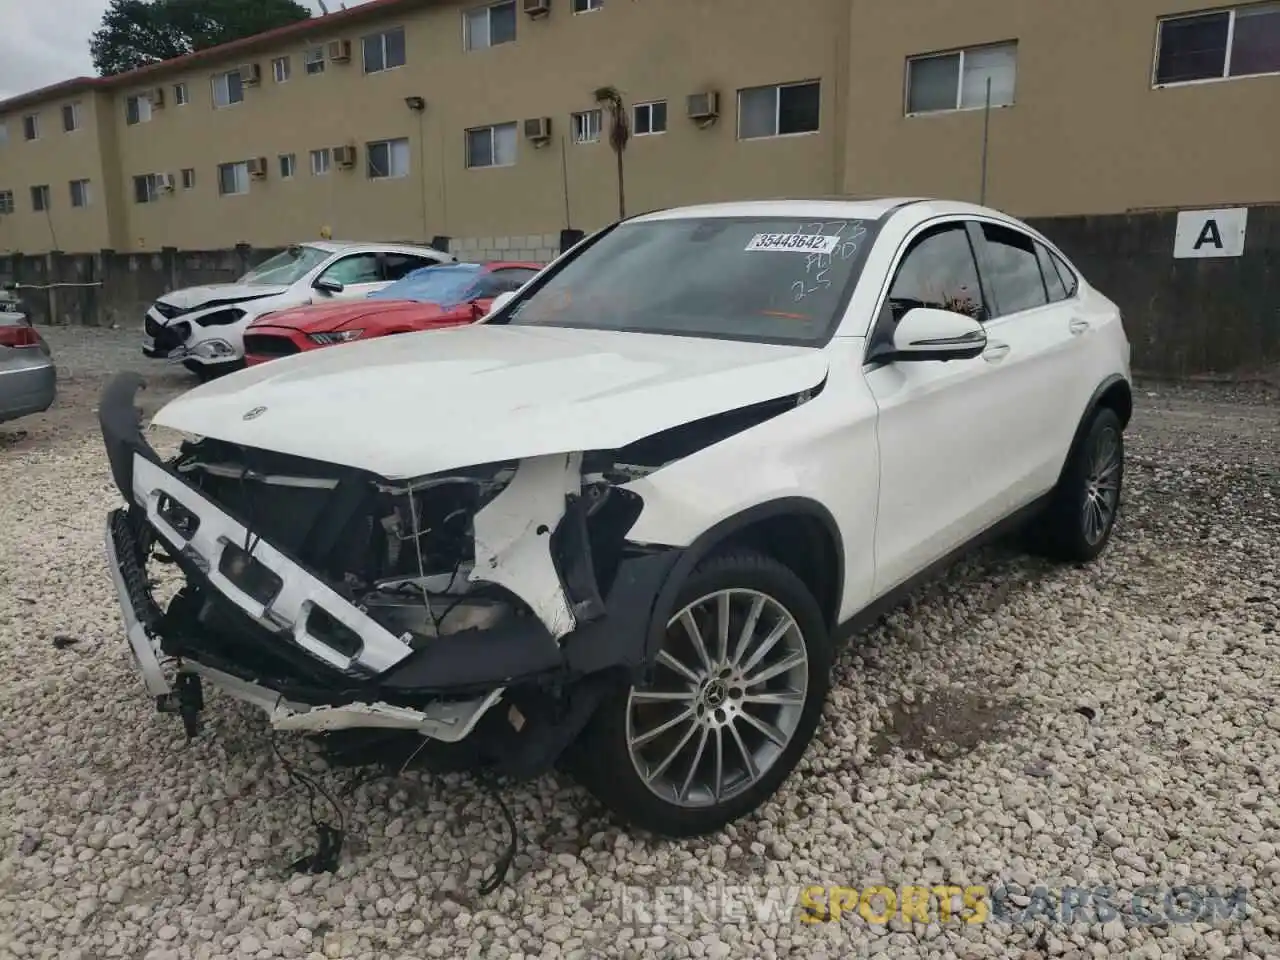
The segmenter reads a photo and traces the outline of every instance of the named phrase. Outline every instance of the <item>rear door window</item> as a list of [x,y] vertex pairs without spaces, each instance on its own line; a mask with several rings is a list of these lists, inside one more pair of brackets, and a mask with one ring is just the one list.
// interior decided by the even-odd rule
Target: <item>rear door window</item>
[[984,277],[995,301],[995,316],[1005,316],[1047,305],[1049,297],[1037,254],[1035,241],[1027,235],[1001,225],[983,222],[979,226],[985,242],[984,259]]

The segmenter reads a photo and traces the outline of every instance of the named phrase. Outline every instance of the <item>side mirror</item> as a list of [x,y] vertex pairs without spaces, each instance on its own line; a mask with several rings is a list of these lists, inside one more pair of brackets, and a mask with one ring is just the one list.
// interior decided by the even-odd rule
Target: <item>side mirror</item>
[[488,310],[483,316],[490,316],[496,313],[515,297],[516,293],[512,291],[499,293],[491,302]]
[[332,294],[341,293],[344,289],[344,284],[338,281],[323,277],[316,280],[314,284],[315,289],[321,290]]
[[898,362],[940,361],[977,358],[987,348],[986,330],[979,321],[964,314],[940,309],[920,307],[909,310],[895,326],[892,348],[883,350],[874,359]]

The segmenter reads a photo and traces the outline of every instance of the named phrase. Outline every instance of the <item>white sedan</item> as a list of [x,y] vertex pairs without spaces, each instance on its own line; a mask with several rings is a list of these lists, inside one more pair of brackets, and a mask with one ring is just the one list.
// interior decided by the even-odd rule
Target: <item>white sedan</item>
[[[299,354],[194,389],[159,411],[154,423],[200,437],[163,461],[140,435],[129,374],[111,383],[100,404],[105,445],[124,505],[109,517],[107,548],[131,647],[150,693],[195,725],[206,681],[263,708],[277,729],[399,731],[415,758],[464,743],[502,773],[531,776],[562,759],[601,800],[629,822],[670,836],[706,833],[752,811],[775,793],[815,736],[839,644],[971,545],[1018,526],[1039,551],[1068,562],[1092,561],[1106,547],[1120,508],[1124,431],[1131,417],[1130,350],[1119,311],[1045,235],[993,209],[953,202],[904,200],[730,202],[631,217],[586,239],[501,302],[478,324]],[[157,550],[180,566],[188,585],[161,612],[144,570]]]
[[457,260],[452,255],[426,246],[395,244],[317,241],[293,245],[257,266],[236,281],[173,290],[159,298],[145,314],[143,354],[150,358],[181,362],[204,381],[242,367],[244,354],[243,335],[251,321],[267,313],[311,303],[360,298],[378,290],[420,268]]

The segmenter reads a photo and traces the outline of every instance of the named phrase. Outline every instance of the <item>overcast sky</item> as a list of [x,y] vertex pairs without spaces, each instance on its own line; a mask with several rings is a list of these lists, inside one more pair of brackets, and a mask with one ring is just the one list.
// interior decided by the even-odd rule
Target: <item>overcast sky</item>
[[[0,99],[8,97],[77,76],[94,74],[88,48],[90,34],[98,28],[108,0],[0,0]],[[339,9],[341,0],[325,0],[331,13]],[[315,12],[320,10],[317,0],[300,0]],[[365,0],[346,0],[347,6],[354,6]]]

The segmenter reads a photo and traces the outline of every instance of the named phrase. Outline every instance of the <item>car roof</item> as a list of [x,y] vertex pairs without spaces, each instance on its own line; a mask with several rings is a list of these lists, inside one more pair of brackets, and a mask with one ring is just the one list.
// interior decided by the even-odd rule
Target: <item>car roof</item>
[[860,197],[842,196],[805,198],[798,197],[734,202],[723,202],[675,207],[654,211],[634,217],[633,221],[645,222],[691,218],[744,217],[798,217],[822,219],[855,219],[876,220],[896,211],[908,209],[921,219],[942,215],[979,215],[1008,220],[1014,218],[995,209],[971,203],[918,196]]
[[393,243],[376,241],[306,240],[291,245],[298,246],[307,246],[330,253],[346,252],[357,250],[370,250],[388,252],[420,253],[425,251],[429,251],[448,255],[446,251],[442,251],[427,244]]

